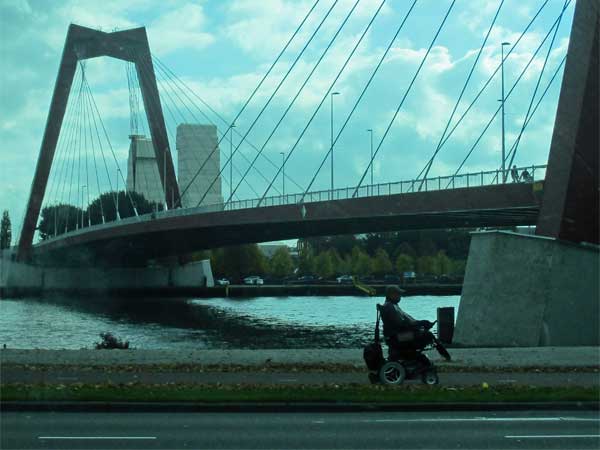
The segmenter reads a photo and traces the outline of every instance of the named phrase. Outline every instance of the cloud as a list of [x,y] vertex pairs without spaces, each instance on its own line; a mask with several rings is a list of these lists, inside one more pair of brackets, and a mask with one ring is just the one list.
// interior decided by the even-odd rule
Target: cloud
[[153,21],[149,27],[148,33],[150,37],[153,52],[162,55],[178,50],[186,49],[201,50],[209,46],[215,42],[215,36],[205,30],[207,26],[207,19],[202,5],[189,3],[184,5],[161,16],[157,20]]

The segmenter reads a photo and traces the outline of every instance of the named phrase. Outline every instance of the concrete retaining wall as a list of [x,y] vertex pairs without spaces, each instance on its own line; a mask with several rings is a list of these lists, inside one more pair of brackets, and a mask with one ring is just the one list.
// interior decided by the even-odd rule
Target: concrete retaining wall
[[2,257],[0,261],[0,288],[5,292],[24,292],[62,290],[97,290],[128,289],[135,290],[172,287],[191,288],[214,286],[214,281],[209,260],[201,261],[182,266],[173,267],[125,268],[102,269],[98,268],[50,268],[33,266],[16,262],[9,257]]
[[453,342],[457,344],[471,346],[545,346],[600,345],[599,317],[600,313],[599,272],[600,253],[598,248],[567,243],[547,238],[504,232],[473,233]]

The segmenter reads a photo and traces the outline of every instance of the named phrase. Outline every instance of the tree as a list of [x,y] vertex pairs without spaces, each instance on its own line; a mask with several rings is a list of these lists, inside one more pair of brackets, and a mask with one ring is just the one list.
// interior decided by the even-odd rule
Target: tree
[[352,257],[352,275],[363,277],[371,275],[372,271],[372,262],[370,257],[357,246],[353,248],[351,257]]
[[433,258],[433,273],[437,275],[443,275],[451,273],[451,265],[452,261],[446,255],[444,251],[439,251]]
[[300,275],[313,275],[314,273],[315,262],[313,253],[309,245],[304,245],[301,249],[299,253],[298,260],[298,271]]
[[334,274],[334,268],[332,258],[329,252],[325,251],[320,253],[315,259],[315,270],[316,274],[324,279],[330,279]]
[[12,238],[11,220],[10,219],[8,209],[3,211],[2,219],[0,225],[0,249],[7,249],[10,247]]
[[405,272],[414,271],[414,258],[408,254],[400,253],[396,259],[396,269],[400,275]]
[[417,259],[416,267],[417,265],[417,272],[421,274],[433,274],[435,269],[434,268],[435,264],[434,261],[434,257],[430,256],[422,256]]
[[67,204],[60,204],[58,205],[48,206],[42,209],[40,216],[40,220],[38,228],[41,240],[45,240],[50,238],[67,232],[72,231],[81,226],[83,214],[83,223],[87,226],[87,217],[81,209],[75,206]]
[[162,204],[149,201],[141,194],[134,191],[128,192],[124,191],[114,192],[115,191],[103,194],[91,202],[87,210],[90,216],[90,220],[92,224],[97,224],[116,220],[116,207],[118,202],[119,217],[122,218],[131,217],[135,215],[132,203],[133,202],[139,215],[163,210]]
[[279,278],[283,278],[289,276],[293,271],[294,267],[293,262],[291,256],[287,247],[279,247],[275,252],[271,258],[269,265],[269,271],[272,276]]
[[256,244],[247,244],[247,245],[224,247],[222,255],[223,273],[224,275],[237,280],[250,275],[263,275],[266,271],[266,257],[261,253]]
[[393,272],[393,265],[391,261],[387,252],[383,249],[379,248],[376,252],[374,257],[372,260],[372,271],[374,275],[382,276]]

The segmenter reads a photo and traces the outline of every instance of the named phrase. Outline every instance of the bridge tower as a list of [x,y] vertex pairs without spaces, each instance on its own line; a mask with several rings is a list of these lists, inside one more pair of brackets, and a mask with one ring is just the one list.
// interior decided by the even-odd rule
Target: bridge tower
[[587,242],[598,244],[600,239],[599,216],[599,151],[600,147],[598,130],[599,118],[599,37],[600,7],[597,0],[578,0],[575,11],[551,144],[541,209],[536,230],[536,234],[574,242]]
[[53,94],[26,210],[25,216],[18,246],[18,258],[22,260],[28,256],[42,204],[53,159],[78,61],[104,56],[107,56],[134,63],[139,82],[162,185],[164,192],[168,193],[166,200],[169,209],[179,203],[180,196],[169,146],[165,124],[145,27],[121,31],[105,32],[71,24],[68,30]]

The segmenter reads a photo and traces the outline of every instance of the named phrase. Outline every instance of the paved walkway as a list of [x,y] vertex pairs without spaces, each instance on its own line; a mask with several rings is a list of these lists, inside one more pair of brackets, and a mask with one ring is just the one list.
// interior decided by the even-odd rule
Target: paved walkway
[[[193,351],[159,350],[34,350],[0,349],[0,366],[17,365],[111,366],[160,365],[194,365],[207,366],[238,365],[250,368],[262,368],[266,366],[320,366],[324,367],[340,365],[365,368],[361,349],[278,349],[242,350],[199,350]],[[600,367],[600,347],[536,347],[534,348],[460,348],[448,349],[453,358],[452,362],[445,362],[434,350],[428,354],[437,365],[448,369],[481,368],[499,368],[506,369],[522,367],[555,368]]]
[[[48,371],[32,371],[20,368],[6,368],[1,371],[2,383],[51,384],[72,384],[76,383],[93,384],[109,383],[116,384],[138,383],[145,384],[165,384],[169,383],[182,384],[202,384],[303,385],[340,384],[369,384],[366,369],[361,372],[285,372],[281,371],[265,372],[250,371],[232,372],[190,372],[178,371],[160,372],[150,371],[128,372],[115,372],[99,370],[76,370],[64,369]],[[600,372],[544,372],[529,371],[525,372],[444,372],[439,374],[440,384],[446,386],[464,386],[481,385],[485,382],[491,386],[506,385],[551,386],[582,386],[589,387],[600,386]],[[422,382],[419,380],[406,380],[407,384]]]

